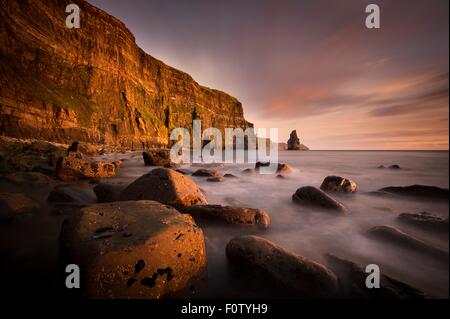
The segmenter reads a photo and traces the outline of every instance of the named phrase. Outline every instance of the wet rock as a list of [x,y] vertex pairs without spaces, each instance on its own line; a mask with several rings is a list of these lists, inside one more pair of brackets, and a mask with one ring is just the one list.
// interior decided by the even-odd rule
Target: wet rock
[[93,190],[97,197],[98,201],[102,203],[107,202],[112,202],[117,201],[120,199],[120,195],[122,191],[123,191],[125,187],[123,185],[106,183],[98,183],[93,189]]
[[243,170],[242,169],[242,173],[248,174],[252,174],[256,171],[254,169],[248,168]]
[[0,192],[0,221],[9,221],[14,219],[19,214],[27,213],[39,208],[39,204],[35,201],[28,197],[22,193]]
[[59,158],[56,167],[56,175],[58,179],[66,181],[69,180],[74,180],[96,178],[107,178],[115,176],[115,166],[113,163],[89,160],[82,157],[80,153],[70,153],[70,155],[63,157]]
[[88,298],[148,298],[157,299],[167,297],[185,297],[190,294],[189,287],[206,279],[206,256],[203,232],[195,224],[191,216],[180,213],[173,208],[153,201],[135,201],[95,204],[84,207],[78,213],[73,215],[63,223],[60,238],[61,266],[71,263],[77,264],[82,271],[81,282],[82,294]]
[[395,186],[387,187],[379,189],[379,192],[414,198],[420,199],[441,200],[449,200],[449,189],[434,186],[418,185],[412,185],[410,186],[401,187],[399,186]]
[[193,172],[187,169],[177,168],[178,169],[174,169],[179,173],[180,173],[184,175],[191,175]]
[[91,189],[82,185],[56,185],[50,193],[47,200],[50,202],[67,203],[75,203],[73,202],[82,203],[90,202],[95,200]]
[[223,177],[223,174],[219,173],[218,171],[206,169],[197,169],[192,175],[192,176],[209,177]]
[[19,184],[30,183],[40,183],[47,184],[51,182],[51,178],[48,177],[48,176],[38,172],[16,172],[8,174],[5,177],[6,180],[12,183]]
[[417,289],[407,284],[385,275],[381,271],[380,280],[380,288],[372,289],[368,289],[365,284],[368,274],[362,266],[353,262],[336,256],[332,254],[326,254],[332,269],[338,275],[340,284],[341,296],[347,298],[378,299],[421,299],[425,298],[425,294]]
[[121,160],[117,160],[113,162],[114,165],[116,170],[120,168],[123,168],[123,161]]
[[225,176],[223,177],[228,178],[236,178],[238,177],[230,173],[227,173],[223,175]]
[[380,165],[376,168],[380,169],[384,169],[386,167],[384,165]]
[[391,169],[393,169],[398,170],[402,168],[398,165],[396,164],[395,164],[388,167]]
[[147,166],[162,166],[171,164],[170,155],[170,150],[166,149],[152,149],[142,153],[143,158],[144,160],[144,164]]
[[158,201],[165,204],[178,206],[181,205],[199,205],[208,204],[203,194],[196,184],[188,177],[171,169],[163,168],[157,168],[139,178],[122,191],[120,196],[120,200],[136,200],[145,199]]
[[320,187],[321,190],[328,192],[350,193],[352,193],[356,192],[357,188],[357,187],[356,183],[349,179],[338,176],[327,176],[322,183]]
[[315,206],[336,211],[344,213],[346,210],[345,206],[321,190],[311,186],[306,186],[298,189],[297,190],[292,197],[292,199],[295,203],[305,205]]
[[253,273],[260,273],[263,277],[295,291],[299,296],[308,298],[321,297],[330,297],[336,294],[338,287],[338,281],[336,275],[326,267],[302,256],[293,253],[263,238],[255,236],[243,236],[231,240],[226,247],[226,255],[229,261],[241,269],[245,269]]
[[264,210],[260,209],[247,208],[230,206],[212,205],[194,205],[185,207],[179,209],[191,215],[196,219],[201,220],[217,220],[232,224],[239,224],[258,225],[266,229],[270,223],[270,219],[268,214]]
[[280,179],[284,179],[286,177],[283,175],[279,174],[275,176]]
[[398,220],[404,223],[427,231],[436,232],[440,232],[449,233],[449,219],[444,219],[438,216],[436,216],[426,212],[422,212],[417,214],[411,213],[403,213],[398,216]]
[[218,176],[214,176],[216,177],[211,177],[206,179],[206,181],[211,182],[222,182],[224,181],[224,177]]
[[425,242],[394,227],[390,226],[377,226],[372,228],[368,230],[368,235],[373,238],[384,241],[390,244],[393,244],[425,254],[437,259],[442,260],[448,260],[448,252],[441,249],[433,246]]
[[33,167],[33,171],[36,172],[38,172],[49,176],[53,176],[55,173],[55,168],[47,163],[38,163]]
[[[276,172],[279,173],[288,173],[293,171],[293,169],[289,166],[286,164],[281,163],[277,163],[277,168]],[[255,167],[255,171],[258,172],[259,172],[261,167],[268,167],[270,166],[270,162],[256,162]]]

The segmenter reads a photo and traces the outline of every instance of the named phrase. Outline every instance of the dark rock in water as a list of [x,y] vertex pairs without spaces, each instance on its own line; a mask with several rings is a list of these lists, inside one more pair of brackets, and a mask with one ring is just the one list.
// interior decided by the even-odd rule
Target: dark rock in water
[[76,264],[82,269],[81,284],[82,295],[88,298],[118,298],[122,299],[135,298],[147,298],[156,299],[178,295],[186,297],[190,295],[189,287],[200,283],[206,279],[206,255],[203,231],[196,226],[191,216],[180,213],[171,207],[155,201],[135,201],[95,204],[84,207],[77,213],[72,214],[63,224],[60,236],[60,256],[62,269],[68,264]]
[[240,269],[244,269],[253,273],[259,273],[263,278],[283,286],[296,292],[299,297],[311,298],[322,297],[332,297],[338,292],[338,281],[336,275],[330,270],[323,265],[291,252],[263,238],[255,236],[243,236],[231,240],[226,247],[226,255],[228,260]]
[[252,174],[256,171],[254,169],[248,168],[243,170],[242,169],[242,173],[248,174]]
[[321,190],[328,192],[352,193],[356,192],[357,188],[357,187],[356,183],[349,179],[338,176],[327,176],[322,183],[320,187]]
[[83,187],[79,187],[76,185],[57,185],[50,193],[48,197],[48,201],[53,202],[66,203],[70,203],[75,202],[82,203],[89,202],[95,200],[95,199],[90,188]]
[[403,213],[398,216],[398,220],[402,222],[419,228],[425,230],[433,232],[442,232],[449,233],[449,219],[444,219],[438,216],[436,216],[426,212],[422,212],[417,214],[411,213]]
[[298,138],[296,130],[294,130],[290,133],[290,137],[288,141],[287,142],[287,150],[309,150],[309,148],[304,145],[300,143],[300,139]]
[[275,176],[278,178],[283,179],[286,177],[280,174],[279,174]]
[[123,185],[104,183],[100,183],[94,187],[93,190],[97,197],[98,201],[102,203],[107,202],[111,202],[118,201],[121,193],[125,187]]
[[227,178],[236,178],[238,177],[234,175],[229,173],[224,174],[224,177]]
[[211,182],[222,182],[224,181],[224,177],[218,176],[213,176],[215,177],[210,177],[206,179],[206,181]]
[[77,153],[78,151],[79,142],[78,141],[74,141],[76,142],[73,142],[70,146],[67,151],[68,153],[72,152]]
[[16,172],[5,175],[5,179],[8,181],[15,184],[35,183],[40,184],[47,184],[51,182],[51,180],[48,176],[43,174],[39,172]]
[[217,171],[213,170],[205,169],[198,169],[191,175],[193,176],[210,177],[223,177],[223,175]]
[[441,249],[433,246],[427,243],[396,228],[391,226],[378,226],[371,228],[368,232],[369,236],[377,239],[409,249],[428,255],[434,258],[448,262],[448,252]]
[[22,193],[2,192],[0,194],[0,221],[10,221],[22,214],[31,212],[34,210],[39,208],[39,204],[35,201]]
[[397,169],[397,170],[402,168],[398,165],[396,164],[389,166],[390,169]]
[[148,150],[147,152],[143,152],[142,155],[143,155],[144,163],[147,166],[162,166],[167,165],[171,163],[170,156],[170,150],[166,149],[156,149],[152,150]]
[[321,190],[311,186],[306,186],[298,189],[297,190],[292,197],[292,199],[295,203],[299,204],[315,206],[332,210],[337,211],[342,213],[346,211],[345,206],[337,201]]
[[270,223],[269,215],[263,209],[258,209],[239,207],[215,205],[193,205],[185,207],[179,209],[183,212],[192,215],[196,219],[215,220],[222,221],[233,224],[239,224],[258,225],[266,229]]
[[120,200],[138,200],[143,199],[154,200],[169,205],[181,206],[188,205],[197,205],[208,204],[203,194],[196,184],[188,177],[171,169],[163,168],[157,168],[140,177],[123,190],[120,196]]
[[[277,167],[276,172],[279,173],[288,173],[292,171],[292,168],[286,164],[280,163],[276,163]],[[268,167],[270,166],[270,162],[256,162],[255,167],[255,171],[258,172],[259,172],[261,167]]]
[[385,275],[381,271],[380,278],[380,288],[368,289],[365,283],[368,275],[362,266],[353,262],[336,256],[332,254],[327,254],[327,258],[332,270],[338,275],[339,279],[342,297],[347,298],[378,299],[422,299],[426,297],[424,293],[409,285]]
[[177,168],[178,169],[174,169],[179,173],[180,173],[184,175],[191,175],[193,172],[187,169]]
[[384,169],[386,167],[383,165],[381,165],[376,168],[380,169]]
[[381,192],[398,195],[400,196],[411,197],[421,199],[449,200],[449,189],[434,186],[418,185],[413,185],[404,187],[396,186],[387,187],[379,189],[380,193]]
[[114,165],[116,170],[120,168],[123,168],[123,161],[121,160],[117,160],[113,162]]
[[86,159],[79,153],[75,153],[71,152],[68,156],[62,157],[59,158],[56,165],[56,175],[58,179],[66,181],[67,180],[74,180],[96,178],[104,178],[113,177],[115,174],[115,165],[112,163],[95,161]]
[[46,163],[38,163],[33,167],[33,171],[36,172],[51,176],[55,174],[55,167],[52,166]]

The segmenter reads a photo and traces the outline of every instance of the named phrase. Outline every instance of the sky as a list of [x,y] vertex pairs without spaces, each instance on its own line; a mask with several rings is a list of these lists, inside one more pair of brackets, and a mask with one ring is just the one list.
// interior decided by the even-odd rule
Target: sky
[[[146,52],[172,66],[188,73],[200,84],[226,92],[242,101],[246,119],[261,128],[278,127],[279,142],[286,142],[292,129],[296,129],[301,141],[312,149],[385,150],[449,150],[449,0],[443,0],[344,0],[228,0],[224,1],[212,0],[89,0],[89,2],[123,21],[135,36],[137,44]],[[380,29],[367,29],[365,7],[371,3],[377,4],[381,10]]]

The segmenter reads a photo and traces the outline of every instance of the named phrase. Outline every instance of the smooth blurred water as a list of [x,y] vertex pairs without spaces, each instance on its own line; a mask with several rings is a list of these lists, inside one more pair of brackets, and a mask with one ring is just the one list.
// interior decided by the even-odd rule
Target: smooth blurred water
[[[400,213],[407,212],[416,213],[424,211],[447,218],[449,214],[449,203],[386,198],[364,194],[388,186],[406,186],[416,184],[430,185],[449,188],[448,172],[449,162],[448,152],[401,152],[367,151],[279,151],[279,162],[287,164],[295,169],[293,173],[283,174],[286,178],[278,178],[274,175],[246,174],[241,171],[249,167],[253,168],[254,164],[228,164],[214,169],[224,173],[232,173],[240,178],[230,178],[221,183],[207,182],[205,177],[191,177],[204,192],[209,203],[261,208],[267,211],[271,219],[271,224],[268,230],[259,230],[251,226],[236,226],[212,224],[201,225],[206,237],[209,278],[209,291],[206,296],[239,296],[240,290],[252,290],[242,281],[236,280],[229,268],[225,255],[225,246],[232,237],[247,234],[255,234],[266,238],[294,252],[326,264],[325,253],[333,253],[365,265],[374,263],[379,265],[382,272],[417,287],[434,296],[448,298],[448,263],[443,264],[415,253],[367,238],[364,233],[371,227],[381,225],[392,225],[448,251],[448,237],[423,232],[399,223],[396,218]],[[308,185],[319,187],[324,178],[329,175],[338,175],[352,179],[358,184],[357,194],[335,197],[349,208],[350,213],[345,216],[336,216],[320,209],[304,207],[293,203],[291,197],[297,188]],[[141,153],[103,155],[104,160],[125,158],[124,167],[111,182],[128,183],[152,169],[144,166]],[[401,170],[377,169],[379,165],[389,166],[394,164],[400,165]],[[193,171],[199,166],[182,165]],[[258,291],[251,292],[260,297]]]

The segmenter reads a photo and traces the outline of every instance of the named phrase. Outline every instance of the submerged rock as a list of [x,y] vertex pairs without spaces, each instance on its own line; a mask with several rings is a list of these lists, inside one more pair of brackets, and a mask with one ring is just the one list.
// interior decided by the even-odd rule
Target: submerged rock
[[398,170],[402,168],[398,165],[396,164],[395,164],[388,167],[391,169],[393,169]]
[[398,216],[398,220],[402,222],[419,228],[425,230],[433,232],[437,231],[438,232],[444,232],[449,233],[449,219],[444,219],[438,216],[436,216],[426,212],[422,212],[417,214],[411,213],[403,213]]
[[291,252],[263,238],[255,236],[243,236],[231,240],[226,247],[226,255],[229,261],[235,265],[240,269],[245,269],[250,272],[255,273],[260,273],[264,278],[293,290],[301,297],[311,298],[318,297],[331,297],[335,295],[338,289],[338,281],[336,275],[330,270],[323,265]]
[[95,198],[92,193],[91,189],[82,185],[56,185],[50,193],[47,200],[51,202],[67,203],[71,203],[75,202],[80,203],[92,202]]
[[203,194],[196,184],[188,177],[171,169],[163,168],[157,168],[140,177],[123,190],[120,195],[120,200],[138,200],[145,199],[158,201],[165,204],[178,206],[191,205],[199,205],[208,204]]
[[433,246],[425,242],[394,227],[390,226],[377,226],[369,229],[368,234],[371,237],[393,244],[425,254],[437,259],[444,260],[448,260],[448,252],[441,249]]
[[147,166],[162,166],[171,164],[170,155],[170,150],[166,149],[152,149],[142,153],[143,158],[144,160],[144,164]]
[[338,257],[332,254],[327,254],[330,265],[339,278],[342,297],[349,298],[378,299],[421,299],[425,298],[425,294],[414,287],[385,275],[381,271],[380,280],[380,287],[375,289],[368,289],[365,283],[368,275],[363,267],[360,265],[351,261]]
[[102,203],[107,202],[112,202],[117,201],[120,199],[120,195],[123,190],[124,190],[125,186],[117,184],[103,183],[98,183],[93,189],[93,190],[97,197],[98,201]]
[[225,176],[223,177],[228,178],[236,178],[238,177],[230,173],[227,173],[223,175]]
[[39,204],[35,201],[22,193],[0,192],[0,221],[6,221],[13,220],[19,214],[27,213],[39,208]]
[[222,182],[224,181],[224,177],[218,176],[213,176],[215,177],[210,177],[206,179],[206,181],[211,182]]
[[449,189],[434,186],[420,185],[412,185],[403,187],[399,186],[395,186],[387,187],[379,189],[379,192],[390,194],[394,194],[399,196],[412,197],[420,199],[449,200]]
[[349,179],[338,176],[327,176],[322,183],[320,187],[323,191],[331,192],[352,193],[356,192],[357,188],[357,187],[356,183]]
[[67,180],[74,180],[96,178],[107,178],[115,176],[115,166],[113,163],[96,161],[85,159],[84,158],[81,153],[75,153],[71,152],[67,156],[59,158],[56,165],[56,175],[58,179],[66,181]]
[[83,208],[63,223],[60,239],[61,265],[78,264],[81,272],[81,287],[83,296],[90,298],[149,298],[156,299],[174,296],[187,296],[191,293],[188,289],[206,278],[206,256],[203,232],[195,224],[191,216],[180,213],[173,208],[157,202],[146,201],[136,201],[94,204]]
[[323,191],[312,186],[305,186],[298,189],[297,190],[292,197],[293,201],[298,204],[315,206],[341,212],[345,212],[346,210],[345,206],[327,194]]
[[[289,166],[286,164],[280,163],[275,164],[277,165],[276,173],[288,173],[293,171],[293,169]],[[258,172],[259,172],[261,167],[268,167],[270,166],[270,162],[256,162],[255,167],[255,171]]]
[[266,229],[270,223],[269,215],[263,209],[257,209],[231,206],[211,205],[193,205],[181,208],[180,208],[183,212],[192,215],[195,219],[216,220],[222,221],[233,224],[239,224],[258,225]]
[[223,173],[222,175],[220,172],[214,170],[204,169],[197,169],[192,175],[192,176],[209,177],[223,177]]

